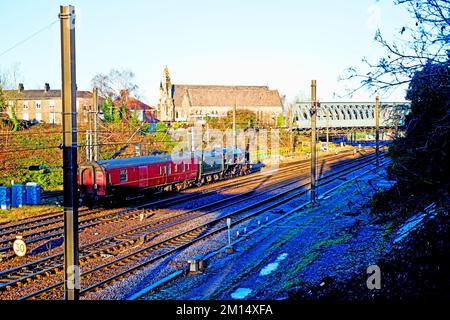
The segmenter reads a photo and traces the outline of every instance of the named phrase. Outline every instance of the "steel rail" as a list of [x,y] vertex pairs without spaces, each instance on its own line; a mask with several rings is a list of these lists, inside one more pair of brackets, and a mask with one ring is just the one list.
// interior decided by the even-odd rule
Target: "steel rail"
[[[103,216],[93,218],[80,221],[80,229],[89,228],[99,224],[112,223],[122,220],[121,216],[128,214],[133,211],[161,204],[164,206],[157,208],[159,209],[177,204],[182,203],[188,200],[196,199],[202,196],[215,194],[231,188],[239,182],[235,179],[230,179],[225,185],[217,186],[217,189],[207,189],[200,193],[192,194],[188,194],[181,196],[176,196],[172,198],[159,200],[146,203],[122,210],[115,213],[109,213]],[[57,237],[61,235],[62,231],[58,232],[54,232],[63,229],[63,226],[57,226],[55,227],[46,229],[23,235],[28,237],[27,243],[33,243]],[[0,249],[0,253],[5,252],[11,249],[11,245],[15,241],[15,237],[11,237],[11,238],[0,240],[0,245],[4,245]],[[30,230],[64,221],[63,218],[59,218],[58,220],[40,225],[33,225],[22,229]],[[249,184],[265,179],[265,176],[258,176],[239,184],[239,186],[243,186]],[[7,234],[20,234],[20,229],[3,234],[0,233],[0,236]],[[332,155],[331,159],[325,159],[323,160],[339,159],[343,157],[342,155],[336,157]],[[283,167],[282,171],[290,171],[292,167]],[[370,154],[358,157],[357,159],[359,159],[370,156],[372,155]],[[304,165],[306,166],[307,162],[292,166],[295,167]],[[83,216],[98,213],[96,210],[94,213],[90,212],[83,215]],[[37,237],[35,238],[29,239],[29,237]],[[7,259],[8,255],[3,258]],[[247,176],[237,178],[243,178]],[[107,221],[104,219],[110,219]]]
[[[147,261],[124,271],[112,277],[101,281],[96,284],[82,290],[82,294],[89,291],[142,267],[183,248],[221,231],[225,230],[225,227],[215,230],[201,236],[195,234],[202,232],[206,228],[216,224],[231,216],[245,212],[250,209],[280,198],[280,194],[269,197],[261,201],[218,218],[159,242],[115,260],[97,267],[82,274],[81,276],[85,277],[97,271],[116,265],[120,265],[126,261],[136,259],[132,257],[138,257],[146,252],[150,251],[172,242],[182,240],[183,237],[189,237],[193,234],[195,235],[194,239]],[[368,160],[367,162],[359,163],[320,178],[321,182],[321,186],[325,185],[337,180],[337,178],[351,170],[357,170],[371,164]],[[306,189],[280,200],[254,212],[234,222],[234,224],[239,223],[263,212],[287,202],[292,199],[309,191]],[[58,283],[50,287],[46,288],[21,298],[30,298],[48,291],[54,288],[58,287]],[[282,193],[287,194],[294,190],[298,190],[300,187],[295,188]],[[309,186],[311,183],[304,183],[301,187]]]
[[[179,221],[163,227],[167,228],[184,222],[192,218],[188,216],[197,211],[213,207],[244,195],[250,195],[262,190],[250,190],[250,191],[233,196],[221,199],[212,203],[200,206],[177,215],[154,222],[152,222],[125,232],[122,231],[106,238],[101,239],[92,243],[87,244],[81,248],[82,257],[82,261],[88,260],[92,256],[97,256],[105,252],[110,252],[115,250],[115,248],[121,248],[133,245],[136,240],[140,238],[140,235],[134,239],[129,238],[130,235],[143,232],[160,225],[169,223],[179,218],[186,217],[183,221]],[[62,258],[62,254],[57,254],[35,261],[29,262],[28,264],[22,265],[0,272],[0,276],[11,276],[13,271],[26,276],[19,277],[13,281],[0,285],[0,289],[8,288],[17,283],[28,281],[32,277],[52,273],[59,269]],[[285,187],[298,182],[298,180],[286,183],[284,180],[279,183],[272,183],[266,188],[264,188],[265,192],[273,191],[281,186]],[[36,265],[47,262],[53,258],[55,266],[43,269],[38,272],[33,272],[28,269],[36,269]],[[343,163],[331,163],[339,166],[346,165],[350,163],[361,161],[367,157],[359,157],[359,158],[347,160]],[[234,204],[249,200],[258,196],[258,194],[234,201]],[[118,236],[122,238],[128,237],[126,241],[115,241]],[[203,212],[201,216],[214,212],[214,209],[207,212]],[[98,249],[98,247],[102,248],[96,252],[92,253],[92,249]],[[215,209],[215,210],[230,206],[228,204]],[[281,177],[277,177],[277,180],[281,180]],[[89,254],[82,254],[87,251]],[[105,245],[109,245],[109,247],[105,248]],[[157,231],[161,231],[160,227]],[[368,155],[373,157],[373,154]]]

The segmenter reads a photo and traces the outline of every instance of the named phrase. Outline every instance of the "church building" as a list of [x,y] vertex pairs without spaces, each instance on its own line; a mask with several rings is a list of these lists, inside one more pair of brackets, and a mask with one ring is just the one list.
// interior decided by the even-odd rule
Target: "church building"
[[199,121],[204,121],[206,117],[224,117],[236,106],[236,110],[246,109],[254,112],[259,122],[268,125],[276,125],[277,117],[283,115],[283,104],[280,96],[278,90],[272,90],[267,86],[235,86],[213,85],[194,85],[172,84],[167,66],[165,67],[163,79],[160,84],[160,97],[158,107],[158,119],[162,121],[180,121],[193,123]]

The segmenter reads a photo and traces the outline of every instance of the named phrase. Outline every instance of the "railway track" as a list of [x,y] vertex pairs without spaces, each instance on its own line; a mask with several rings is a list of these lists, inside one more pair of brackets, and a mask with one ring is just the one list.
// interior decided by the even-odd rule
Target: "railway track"
[[[164,199],[145,203],[122,210],[115,210],[111,213],[104,214],[90,218],[80,220],[80,230],[88,228],[92,228],[99,225],[118,222],[133,219],[138,219],[143,209],[145,214],[150,213],[154,213],[159,209],[165,208],[189,201],[197,198],[219,193],[235,187],[237,185],[241,187],[264,180],[268,177],[260,175],[258,176],[249,178],[248,176],[240,177],[226,181],[219,185],[212,188],[202,190],[200,193],[192,193],[177,195],[168,199]],[[0,228],[0,251],[3,255],[5,260],[10,259],[14,257],[10,250],[17,234],[26,237],[27,244],[32,244],[60,237],[63,235],[63,218],[61,213],[58,216],[46,217],[42,221],[36,224],[33,220],[30,225],[25,222],[4,228]],[[292,166],[287,166],[279,170],[279,172],[286,172],[286,175],[291,175],[292,169],[301,169],[306,168],[309,164],[309,160]],[[349,154],[342,154],[324,158],[323,160],[329,161],[347,156]],[[100,212],[101,209],[97,209],[80,215],[80,217],[88,217]],[[28,233],[23,232],[37,229],[36,231]],[[371,154],[361,156],[360,158],[368,157]],[[49,227],[58,223],[59,225]],[[10,235],[9,239],[4,237]],[[10,254],[6,254],[9,250]]]
[[[255,189],[235,195],[225,197],[217,201],[203,205],[197,206],[193,209],[168,217],[160,215],[164,218],[136,227],[134,226],[131,230],[122,231],[99,240],[86,244],[81,247],[81,253],[82,257],[87,256],[93,252],[104,252],[106,247],[111,251],[115,252],[131,245],[140,237],[139,233],[145,232],[153,227],[157,225],[166,224],[177,219],[184,218],[183,222],[189,219],[195,218],[195,212],[201,210],[205,210],[223,203],[233,201],[237,203],[256,197],[251,195],[261,191],[268,192],[275,190],[283,185],[290,185],[296,182],[286,182],[287,174],[281,174],[275,178],[271,178],[271,184],[263,189]],[[39,264],[46,266],[48,259],[40,259],[15,267],[11,267],[7,270],[0,272],[0,277],[4,276],[19,278],[24,274],[27,274],[24,269],[40,269]],[[347,164],[347,162],[342,162],[338,163],[333,163],[329,166],[339,167]],[[62,253],[59,255],[53,255],[49,258],[56,259],[62,259]],[[297,179],[296,173],[289,172],[289,175]],[[357,160],[365,159],[367,157],[361,157]],[[8,279],[3,279],[3,282],[8,282]],[[132,240],[130,237],[137,233]],[[281,183],[274,183],[280,179]],[[227,207],[228,203],[221,207]],[[46,267],[43,271],[48,272]],[[12,274],[16,270],[16,275]]]
[[[16,223],[0,223],[0,236],[6,234],[9,230],[24,231],[30,229],[26,226],[37,223],[44,227],[45,223],[50,224],[63,221],[63,212],[61,211],[49,213],[43,214],[36,217],[21,219],[24,220]],[[336,155],[325,156],[320,160],[325,160],[329,161],[333,159],[338,159],[347,156],[349,156],[353,153],[350,151],[346,151]],[[289,164],[278,169],[279,171],[286,170],[289,168],[294,167],[298,165],[307,164],[311,160],[302,160]],[[224,180],[213,183],[219,186],[233,184],[244,177],[238,177],[230,180]],[[211,186],[211,184],[196,188],[196,189],[201,190],[207,188]],[[80,209],[80,213],[89,210],[87,209]],[[173,198],[168,198],[163,200],[163,201],[172,199]],[[158,201],[153,204],[158,204],[161,202]],[[61,190],[56,192],[62,192]]]
[[[193,243],[222,231],[224,229],[219,225],[228,217],[234,216],[235,223],[241,222],[262,213],[301,195],[307,192],[306,188],[309,186],[309,182],[307,182],[283,192],[244,207],[225,215],[190,229],[167,239],[154,243],[149,244],[138,250],[108,263],[96,267],[82,274],[83,282],[91,284],[81,292],[85,293],[100,287],[105,284],[136,269],[162,258]],[[326,185],[337,179],[351,170],[356,170],[367,165],[371,162],[371,158],[367,159],[359,159],[341,169],[320,178],[320,185]],[[52,267],[40,270],[39,275],[31,269],[21,268],[15,276],[22,276],[15,283],[25,283],[29,282],[30,277],[42,276],[49,273],[57,273],[62,271],[62,265],[59,267]],[[61,287],[62,283],[60,282],[23,298],[43,298],[49,294],[53,295],[55,289]],[[111,274],[111,270],[119,268],[131,262],[136,262],[135,266],[119,272],[115,272],[109,277],[96,283],[92,283],[92,279],[99,279],[101,274]],[[163,229],[173,228],[173,226],[187,221],[185,220],[171,223],[165,220],[159,228],[153,227],[153,232],[159,232]],[[152,237],[152,233],[147,230],[135,230],[136,232],[143,231],[146,235],[138,246],[143,246]],[[157,254],[140,262],[140,257],[147,255],[150,251]],[[8,284],[2,285],[2,288],[11,287],[15,284],[13,280]],[[257,208],[264,204],[269,205],[258,209],[251,213],[247,213],[253,208]],[[242,199],[238,199],[233,205],[242,202]],[[227,199],[218,201],[221,203],[226,203]],[[97,255],[103,254],[101,250],[96,252]],[[38,263],[45,265],[45,260]],[[229,203],[221,208],[231,206]],[[202,212],[204,216],[209,212]],[[109,249],[111,250],[114,246],[113,244]],[[136,245],[136,243],[131,243],[131,245]],[[91,257],[96,254],[91,253]],[[294,184],[288,183],[287,186]],[[244,199],[248,200],[252,197]]]

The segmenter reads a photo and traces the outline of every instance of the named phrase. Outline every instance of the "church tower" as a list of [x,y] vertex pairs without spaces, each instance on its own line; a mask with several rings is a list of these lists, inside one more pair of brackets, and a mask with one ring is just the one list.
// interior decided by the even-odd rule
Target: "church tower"
[[158,116],[161,121],[174,121],[175,119],[174,114],[175,116],[174,108],[175,108],[173,100],[173,89],[169,73],[168,67],[165,65],[163,78],[160,84],[160,100],[158,106]]

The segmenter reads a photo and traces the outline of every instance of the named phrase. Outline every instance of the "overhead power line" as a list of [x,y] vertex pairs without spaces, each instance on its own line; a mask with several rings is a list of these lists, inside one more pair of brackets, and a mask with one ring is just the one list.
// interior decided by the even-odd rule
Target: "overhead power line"
[[39,34],[46,30],[50,28],[57,22],[58,22],[58,19],[48,25],[39,30],[22,40],[18,42],[9,48],[5,50],[0,53],[0,57],[11,51],[24,43],[30,40]]

